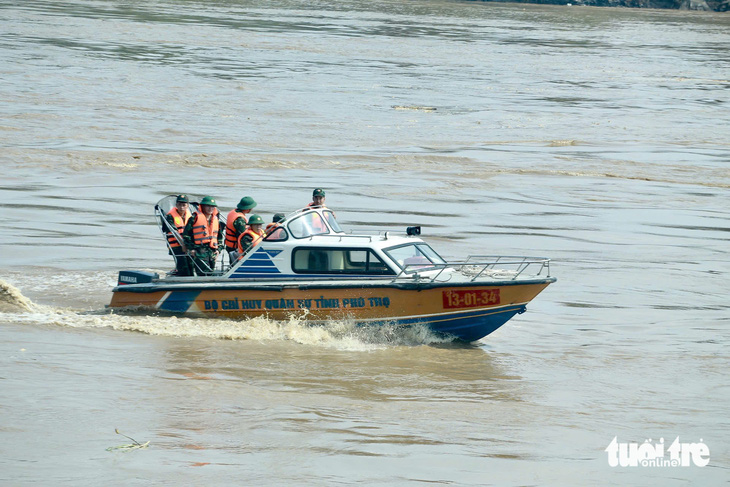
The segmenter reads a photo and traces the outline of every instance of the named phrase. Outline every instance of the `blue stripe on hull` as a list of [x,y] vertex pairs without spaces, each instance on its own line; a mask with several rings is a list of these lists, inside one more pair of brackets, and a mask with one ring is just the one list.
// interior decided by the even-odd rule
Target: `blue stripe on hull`
[[188,311],[191,305],[196,299],[200,293],[199,289],[194,291],[173,291],[158,307],[160,310],[183,313]]
[[271,259],[271,255],[259,247],[244,263],[234,271],[234,273],[228,277],[231,278],[261,277],[264,273],[269,275],[274,274],[281,274],[281,272]]
[[[331,277],[331,276],[320,274],[279,274],[272,276],[272,273],[276,273],[279,271],[271,272],[264,268],[259,267],[253,268],[245,268],[241,267],[228,277],[231,279],[236,278],[243,278],[262,277],[266,272],[265,277],[273,277],[284,279],[296,278],[297,279],[316,278]],[[343,279],[354,278],[358,278],[362,277],[362,274],[338,274],[337,278]]]
[[415,318],[393,319],[396,323],[404,325],[420,324],[426,326],[435,332],[453,335],[462,340],[470,342],[478,340],[492,333],[512,318],[515,314],[523,312],[527,308],[523,305],[516,305],[494,310],[481,310],[472,312]]
[[260,266],[262,267],[257,267],[252,267],[240,268],[234,275],[237,277],[247,277],[253,274],[280,274],[277,268],[268,267]]
[[[245,268],[249,268],[266,267],[278,270],[274,264],[270,259],[265,260],[259,259],[254,256],[245,263]],[[243,264],[239,269],[244,268]]]

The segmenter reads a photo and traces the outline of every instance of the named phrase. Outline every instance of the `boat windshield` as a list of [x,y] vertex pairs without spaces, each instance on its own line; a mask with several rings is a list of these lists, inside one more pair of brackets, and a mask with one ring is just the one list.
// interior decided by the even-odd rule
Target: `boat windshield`
[[326,234],[330,233],[328,228],[320,214],[314,211],[308,211],[296,217],[287,224],[289,231],[294,238],[304,238],[316,235]]
[[334,213],[331,211],[327,210],[323,212],[324,217],[329,225],[333,230],[334,232],[339,233],[345,233],[341,228],[336,220]]
[[446,263],[432,248],[425,243],[413,243],[384,249],[385,253],[403,270],[410,271],[427,268],[436,265],[442,265]]

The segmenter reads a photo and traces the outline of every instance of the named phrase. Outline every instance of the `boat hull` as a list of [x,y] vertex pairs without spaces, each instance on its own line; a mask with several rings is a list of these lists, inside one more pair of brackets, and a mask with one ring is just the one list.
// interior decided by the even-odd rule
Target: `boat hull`
[[518,313],[524,312],[526,305],[555,279],[547,278],[524,282],[507,281],[496,283],[476,283],[447,285],[434,283],[382,284],[313,284],[299,285],[248,283],[203,284],[158,282],[115,287],[110,308],[141,308],[196,316],[205,315],[244,319],[263,317],[276,320],[287,320],[293,317],[300,317],[314,323],[344,320],[352,320],[360,324],[424,325],[436,333],[454,336],[465,341],[476,341],[493,332]]

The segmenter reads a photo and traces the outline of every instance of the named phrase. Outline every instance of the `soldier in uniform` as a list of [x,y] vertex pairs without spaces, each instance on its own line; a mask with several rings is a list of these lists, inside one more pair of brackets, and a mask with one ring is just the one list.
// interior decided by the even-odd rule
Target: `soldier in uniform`
[[[176,263],[175,276],[193,276],[192,265],[186,251],[186,247],[182,241],[182,234],[187,223],[191,217],[191,213],[189,209],[189,198],[185,195],[178,195],[176,199],[176,205],[167,213],[165,217],[169,225],[165,233],[168,240],[171,255],[173,255]],[[178,235],[176,236],[170,229],[175,229]]]
[[197,275],[208,275],[213,272],[219,251],[223,244],[223,227],[220,223],[216,200],[209,196],[205,196],[200,203],[200,210],[191,216],[183,232],[183,240],[192,258]]
[[257,204],[252,197],[246,196],[241,199],[236,208],[230,211],[227,216],[227,221],[225,235],[225,247],[229,254],[230,262],[235,262],[238,256],[237,249],[238,239],[240,235],[246,231],[248,222],[247,216]]
[[286,232],[281,222],[286,219],[286,215],[283,213],[276,213],[273,217],[273,222],[267,225],[265,231],[266,236],[267,240],[282,240],[286,239]]
[[325,207],[325,192],[322,188],[317,188],[313,190],[313,195],[312,197],[313,201],[306,206],[311,208],[320,207]]
[[251,248],[257,245],[262,240],[265,235],[263,228],[264,222],[262,218],[258,215],[252,215],[249,219],[249,228],[239,237],[238,246],[239,255],[243,255]]

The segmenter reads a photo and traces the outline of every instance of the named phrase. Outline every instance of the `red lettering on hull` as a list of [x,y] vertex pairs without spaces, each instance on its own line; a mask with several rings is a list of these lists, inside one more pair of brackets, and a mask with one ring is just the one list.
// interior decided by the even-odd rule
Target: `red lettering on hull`
[[500,291],[497,287],[496,289],[455,290],[446,290],[442,291],[443,303],[443,308],[445,309],[482,307],[496,305],[500,305]]

